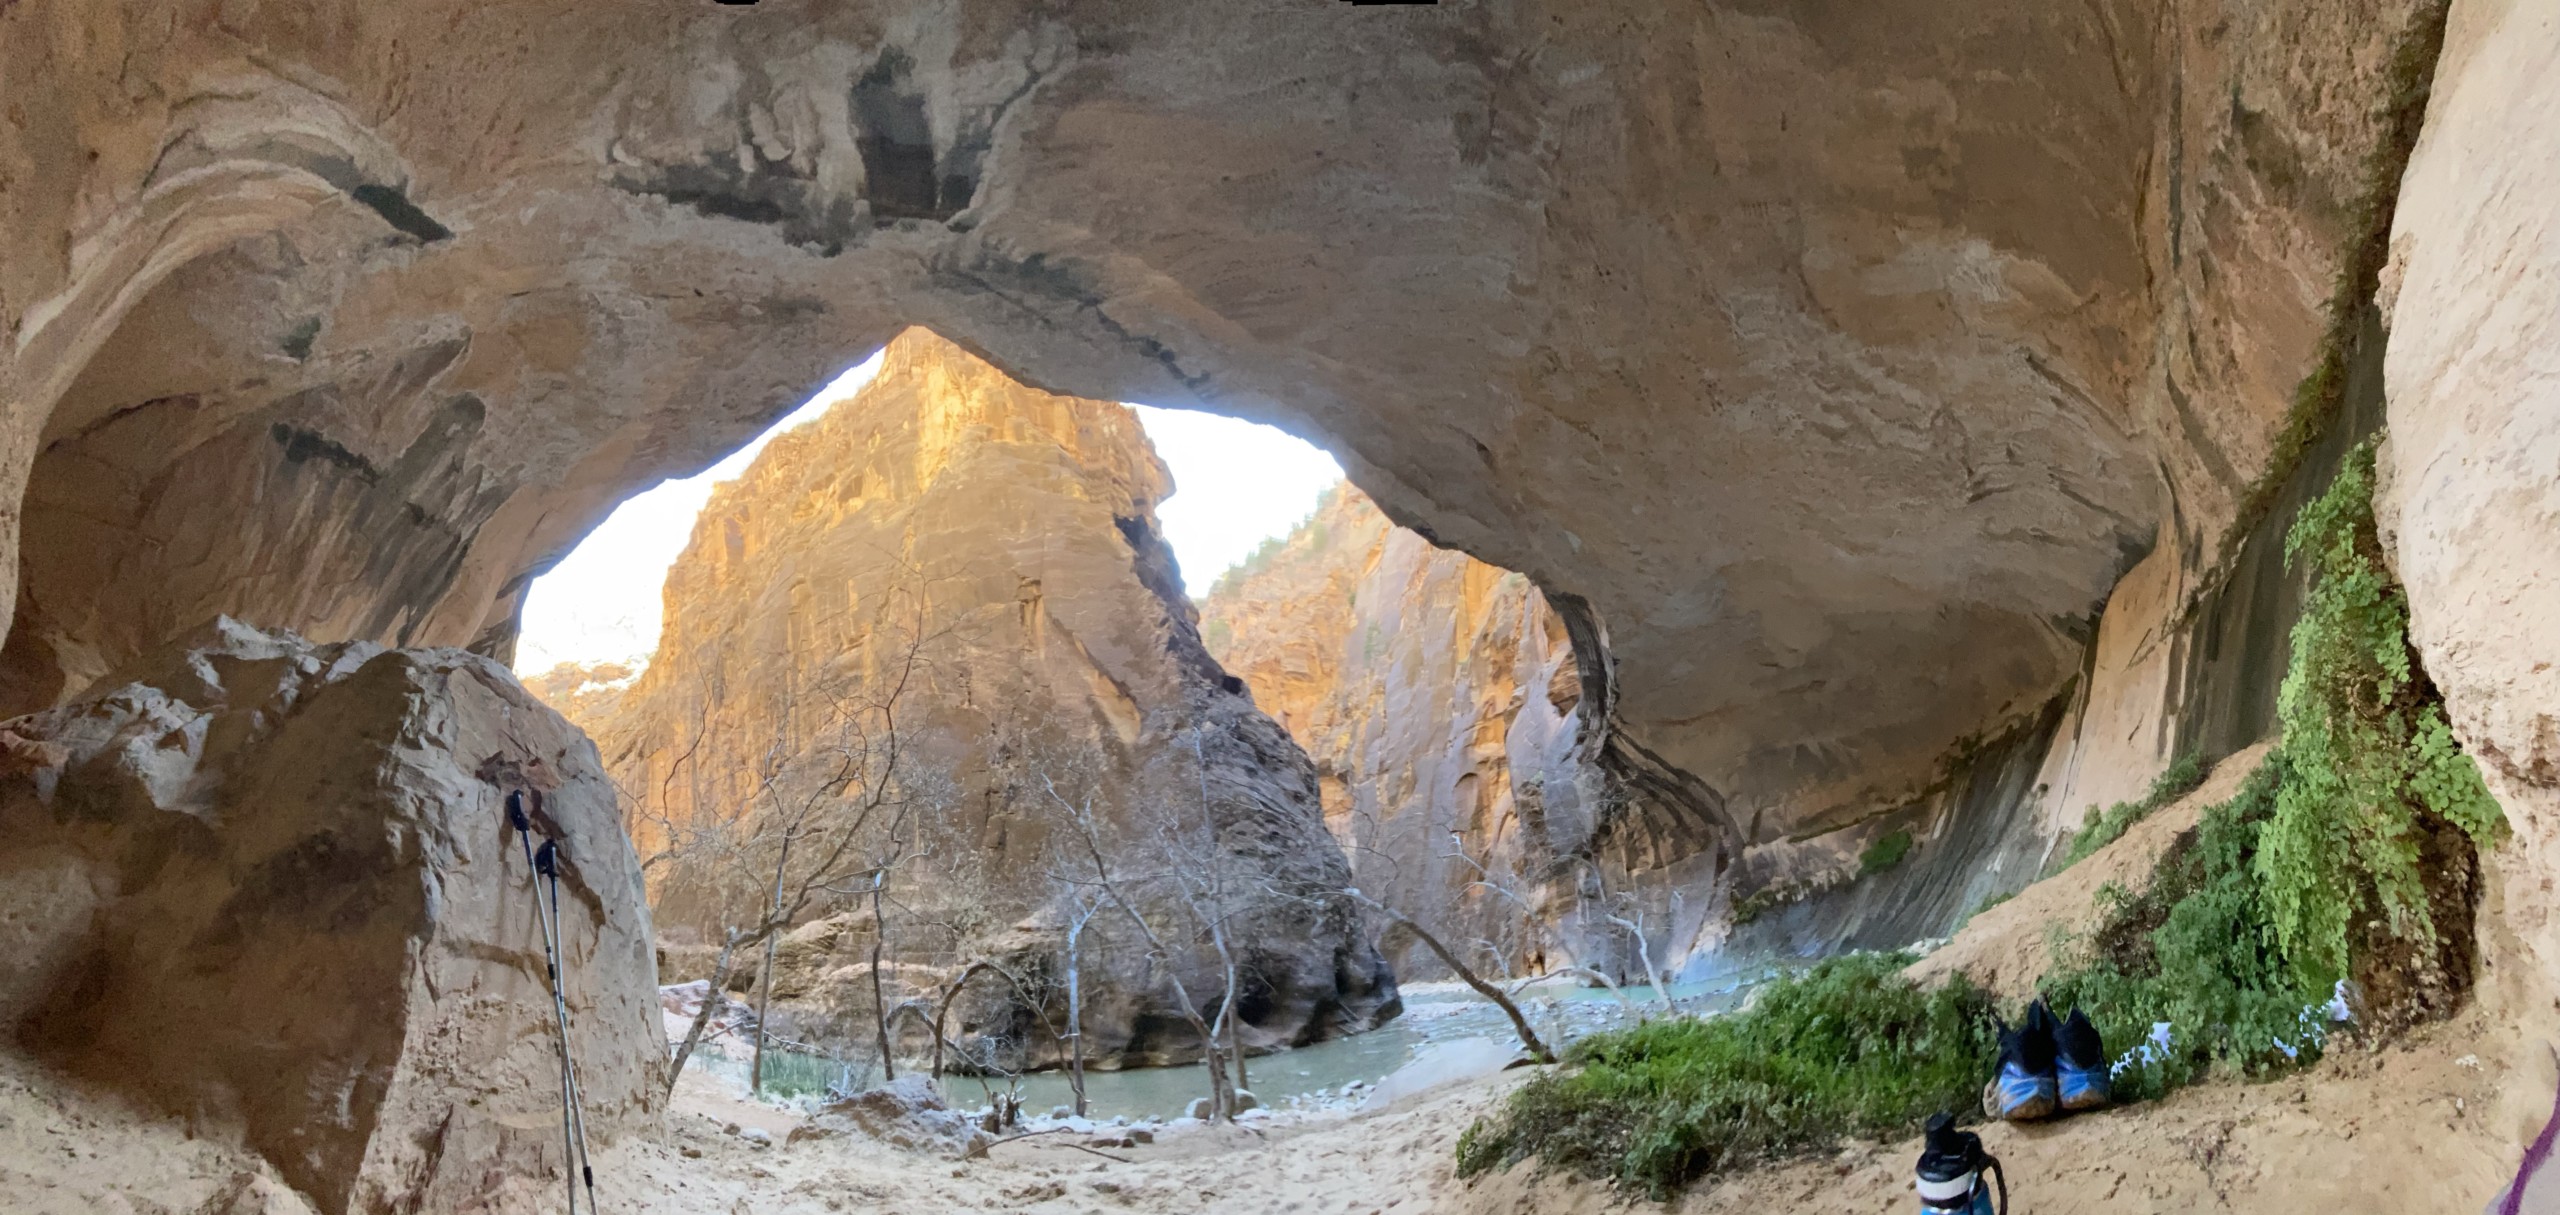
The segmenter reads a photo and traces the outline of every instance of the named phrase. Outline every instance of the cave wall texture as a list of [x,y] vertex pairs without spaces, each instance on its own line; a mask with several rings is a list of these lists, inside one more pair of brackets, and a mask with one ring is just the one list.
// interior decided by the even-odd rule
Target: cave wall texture
[[1880,23],[1852,4],[1467,4],[1306,14],[1294,5],[942,3],[239,5],[21,1],[0,11],[0,320],[11,337],[0,357],[0,501],[14,501],[19,606],[4,663],[14,708],[38,707],[215,610],[323,636],[508,649],[522,587],[624,494],[708,462],[907,323],[926,324],[1027,381],[1079,396],[1215,408],[1321,437],[1393,520],[1533,580],[1572,622],[1620,763],[1647,790],[1659,862],[1735,850],[1745,832],[1830,823],[1928,785],[1952,744],[2043,704],[2080,665],[2090,618],[2134,559],[2170,541],[2182,586],[2212,567],[2310,357],[2373,170],[2394,47],[2427,10],[2416,3],[1963,3]]
[[[237,1143],[260,1155],[312,1205],[211,1200],[198,1210],[360,1212],[470,1211],[503,1177],[565,1174],[548,950],[530,844],[508,829],[499,809],[509,789],[543,793],[528,821],[562,848],[555,912],[563,1005],[576,1031],[582,1115],[598,1146],[653,1125],[664,1108],[663,1041],[641,874],[593,743],[487,658],[452,649],[389,650],[369,642],[318,644],[221,618],[110,676],[100,695],[11,721],[0,741],[0,937],[0,1017],[13,1047],[172,1122],[172,1133]],[[91,1192],[81,1210],[138,1210],[159,1204]],[[7,1205],[48,1207],[47,1196],[20,1192]]]

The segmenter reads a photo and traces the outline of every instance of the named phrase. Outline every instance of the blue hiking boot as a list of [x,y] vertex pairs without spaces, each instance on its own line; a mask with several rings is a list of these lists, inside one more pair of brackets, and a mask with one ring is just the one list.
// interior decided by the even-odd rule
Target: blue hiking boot
[[2058,1102],[2064,1112],[2073,1112],[2101,1108],[2110,1102],[2110,1069],[2099,1034],[2081,1010],[2075,1007],[2058,1028],[2054,1036]]
[[2024,1122],[2049,1117],[2059,1110],[2059,1086],[2055,1062],[2055,1021],[2041,999],[2032,1003],[2021,1025],[2013,1030],[2004,1024],[1999,1027],[2000,1053],[1997,1071],[1984,1090],[1984,1106],[1987,1117]]

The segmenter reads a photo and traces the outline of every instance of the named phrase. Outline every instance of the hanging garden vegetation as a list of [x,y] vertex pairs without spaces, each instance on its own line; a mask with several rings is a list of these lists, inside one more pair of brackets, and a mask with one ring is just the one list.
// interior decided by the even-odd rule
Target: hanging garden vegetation
[[2283,948],[2307,981],[2324,984],[2349,973],[2355,924],[2378,915],[2394,938],[2432,944],[2438,936],[2421,862],[2427,814],[2458,828],[2481,848],[2493,845],[2504,820],[2469,759],[2457,748],[2437,697],[2409,643],[2407,598],[2386,567],[2372,512],[2374,443],[2352,450],[2329,490],[2304,508],[2287,536],[2287,559],[2308,564],[2312,577],[2277,703],[2287,770],[2254,862]]

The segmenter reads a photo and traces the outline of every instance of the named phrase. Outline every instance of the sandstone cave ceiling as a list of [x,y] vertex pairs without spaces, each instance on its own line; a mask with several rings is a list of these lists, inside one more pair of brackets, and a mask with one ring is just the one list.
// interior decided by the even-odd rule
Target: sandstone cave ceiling
[[1362,7],[1270,0],[641,3],[20,3],[1,7],[0,367],[19,608],[0,675],[15,709],[43,703],[216,611],[317,636],[507,649],[523,586],[630,492],[706,465],[900,328],[921,323],[1053,392],[1226,411],[1318,438],[1394,520],[1537,581],[1572,622],[1627,753],[1664,801],[1781,827],[1923,781],[1947,748],[2045,700],[2079,668],[2091,616],[2129,563],[2161,543],[2203,572],[2274,443],[2385,151],[2391,61],[2426,5],[1968,0],[1874,19],[1871,7],[1825,0]]

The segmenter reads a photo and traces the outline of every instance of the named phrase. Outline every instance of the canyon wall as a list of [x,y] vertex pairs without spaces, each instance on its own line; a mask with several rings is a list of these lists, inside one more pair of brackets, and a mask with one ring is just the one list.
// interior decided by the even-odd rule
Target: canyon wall
[[2388,437],[2377,458],[2376,514],[2409,598],[2412,637],[2444,699],[2454,729],[2504,809],[2514,837],[2482,858],[2490,880],[2483,915],[2483,999],[2518,1030],[2507,1062],[2516,1070],[2498,1127],[2519,1141],[2529,1141],[2551,1104],[2550,1042],[2560,1037],[2560,907],[2553,893],[2560,825],[2560,550],[2560,220],[2549,205],[2556,164],[2560,164],[2560,82],[2549,68],[2560,51],[2560,14],[2545,4],[2463,0],[2455,4],[2424,134],[2409,165],[2378,302],[2391,327],[2387,357]]
[[[954,1036],[1019,1062],[1057,1062],[1065,1038],[1064,930],[1081,908],[1091,922],[1080,942],[1087,1051],[1103,1066],[1177,1060],[1197,1053],[1164,968],[1214,1014],[1224,983],[1207,935],[1214,920],[1241,961],[1247,1040],[1264,1047],[1364,1029],[1396,1010],[1395,984],[1339,892],[1350,882],[1342,851],[1324,831],[1315,775],[1304,755],[1204,650],[1153,508],[1173,487],[1128,408],[1025,389],[947,341],[915,329],[891,342],[876,380],[808,425],[776,437],[738,479],[718,486],[667,579],[660,649],[628,689],[564,704],[596,738],[625,797],[672,960],[760,917],[775,864],[746,833],[805,810],[804,856],[845,844],[855,853],[784,941],[773,990],[783,1033],[847,1050],[873,1041],[872,948],[881,944],[889,1000],[932,997],[974,960],[1004,961],[1010,977],[982,981]],[[883,875],[885,942],[864,896],[874,873]],[[1125,898],[1164,943],[1151,944],[1117,900]],[[571,691],[597,672],[568,671],[552,684]]]
[[122,659],[216,611],[332,637],[509,649],[524,585],[631,490],[703,466],[905,324],[926,323],[1029,382],[1089,397],[1199,406],[1319,433],[1392,520],[1531,578],[1575,637],[1600,746],[1648,865],[1722,871],[1755,819],[1778,834],[1863,816],[1932,787],[1960,745],[2039,711],[2080,669],[2090,617],[2144,551],[2172,547],[2184,596],[2228,557],[2395,149],[2393,119],[2437,11],[2424,2],[1967,0],[1887,23],[1838,5],[1538,3],[1386,7],[1138,2],[1070,11],[1022,0],[568,6],[523,0],[296,6],[24,0],[0,9],[0,358],[0,534],[16,607],[0,688],[21,709],[58,702]]
[[[1888,828],[2013,872],[2026,837],[1966,820],[2029,765],[2035,833],[2138,789],[2170,754],[2235,746],[2262,718],[2290,591],[2268,536],[2315,475],[2338,363],[2378,362],[2388,383],[2385,493],[2421,649],[2520,830],[2493,864],[2536,1017],[2560,968],[2547,911],[2551,686],[2536,649],[2549,485],[2542,363],[2552,256],[2532,202],[2553,136],[2542,77],[2550,15],[2518,0],[2458,0],[2415,0],[1962,0],[1885,21],[1844,4],[1497,3],[1401,7],[1147,1],[1070,9],[1018,0],[583,6],[500,0],[286,6],[20,0],[0,10],[0,578],[16,578],[0,700],[41,709],[217,611],[317,636],[509,649],[523,586],[628,492],[707,463],[904,325],[926,323],[1024,381],[1086,397],[1205,407],[1321,436],[1388,519],[1530,580],[1575,648],[1581,725],[1608,787],[1593,832],[1701,917],[1740,880],[1769,887],[1830,870]],[[1932,908],[1975,893],[1952,871],[1925,880]],[[2398,251],[2385,299],[2366,302],[2385,245]]]
[[[1587,855],[1600,779],[1582,748],[1579,672],[1565,628],[1525,578],[1439,547],[1392,523],[1358,490],[1344,483],[1328,493],[1310,519],[1220,579],[1201,606],[1202,629],[1211,652],[1315,760],[1327,824],[1342,841],[1361,888],[1421,924],[1488,973],[1534,973],[1591,951],[1574,933],[1576,855]],[[1413,942],[1401,942],[1399,974],[1437,974],[1446,970]]]
[[[1847,948],[1896,948],[1946,932],[1985,899],[2023,887],[2088,808],[2076,798],[2137,794],[2172,752],[2165,738],[2096,760],[2083,780],[2073,762],[2109,726],[2091,723],[2086,680],[1991,734],[1916,794],[1792,832],[1761,815],[1744,825],[1724,879],[1699,856],[1657,866],[1641,820],[1616,836],[1604,829],[1632,794],[1597,760],[1567,626],[1525,580],[1397,527],[1347,483],[1329,494],[1310,518],[1220,579],[1200,608],[1209,650],[1305,748],[1317,767],[1328,823],[1349,853],[1356,881],[1492,971],[1532,973],[1570,964],[1602,969],[1621,982],[1645,975],[1636,932],[1666,973],[1696,978]],[[1906,861],[1879,875],[1861,872],[1864,849],[1897,832],[1915,841]],[[1446,970],[1417,945],[1400,941],[1399,974],[1436,975]],[[2100,683],[2098,715],[2122,711],[2124,678],[2110,669]],[[2175,698],[2153,697],[2142,720],[2153,731],[2178,719]],[[2119,592],[2121,616],[2160,612],[2137,592]],[[2098,648],[2123,665],[2120,622]]]

